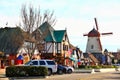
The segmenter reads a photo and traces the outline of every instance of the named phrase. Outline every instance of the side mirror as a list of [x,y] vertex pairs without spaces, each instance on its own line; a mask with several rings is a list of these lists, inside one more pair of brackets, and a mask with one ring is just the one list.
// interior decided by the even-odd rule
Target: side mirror
[[30,63],[30,65],[33,65],[33,63]]

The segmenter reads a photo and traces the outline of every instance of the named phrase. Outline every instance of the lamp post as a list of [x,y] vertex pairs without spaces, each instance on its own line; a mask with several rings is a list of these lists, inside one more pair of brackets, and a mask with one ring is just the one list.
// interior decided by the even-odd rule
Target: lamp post
[[115,59],[114,61],[115,65],[117,63],[117,59]]

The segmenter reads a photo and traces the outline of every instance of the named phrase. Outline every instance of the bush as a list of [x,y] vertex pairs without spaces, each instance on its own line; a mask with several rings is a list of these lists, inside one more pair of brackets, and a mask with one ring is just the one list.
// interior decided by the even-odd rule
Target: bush
[[48,69],[46,67],[38,66],[40,67],[34,66],[10,66],[6,68],[6,76],[9,77],[16,77],[29,76],[46,76],[48,73]]
[[109,65],[101,65],[102,68],[117,68],[117,66]]
[[85,65],[79,65],[78,68],[81,68],[79,69],[84,68],[85,68]]

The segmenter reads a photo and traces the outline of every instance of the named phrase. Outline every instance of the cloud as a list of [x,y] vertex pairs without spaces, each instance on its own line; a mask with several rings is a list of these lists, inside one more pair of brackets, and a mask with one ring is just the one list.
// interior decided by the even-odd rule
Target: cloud
[[[75,45],[79,45],[81,48],[81,45],[85,45],[83,47],[85,48],[87,41],[87,37],[83,37],[84,32],[85,33],[88,33],[95,25],[94,21],[94,17],[97,17],[99,27],[99,31],[102,32],[113,32],[113,35],[111,36],[101,37],[101,42],[102,40],[103,45],[110,45],[108,44],[114,45],[119,45],[120,41],[119,36],[120,38],[119,30],[120,22],[119,24],[120,18],[120,4],[119,6],[120,1],[118,0],[93,0],[95,1],[87,0],[19,0],[0,0],[0,26],[5,26],[6,22],[8,22],[8,26],[14,26],[19,23],[20,9],[22,5],[23,4],[27,4],[25,5],[29,6],[29,4],[33,4],[34,7],[37,8],[40,6],[42,12],[47,9],[56,11],[54,13],[55,17],[56,15],[57,22],[54,28],[59,30],[67,28],[68,35],[72,44],[73,42]],[[119,46],[115,46],[117,47]]]
[[[14,16],[8,16],[1,14],[0,15],[1,19],[0,17],[0,27],[7,27],[5,26],[10,27],[14,27],[19,24],[19,17],[17,16],[12,17]],[[8,23],[8,25],[5,24]]]

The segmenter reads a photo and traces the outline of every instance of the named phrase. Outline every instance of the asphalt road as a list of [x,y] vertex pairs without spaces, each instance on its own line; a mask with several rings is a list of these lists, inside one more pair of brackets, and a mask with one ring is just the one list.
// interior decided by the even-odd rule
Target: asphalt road
[[[30,78],[26,78],[22,79],[24,78],[20,79],[13,79],[16,80],[120,80],[120,71],[115,71],[117,72],[113,72],[101,73],[92,73],[94,74],[88,73],[74,73],[70,74],[56,75],[49,76],[46,78],[35,77],[33,78],[34,77]],[[5,78],[0,78],[0,80],[9,80],[11,79]]]
[[96,73],[92,74],[88,73],[75,73],[71,74],[59,75],[49,77],[45,79],[40,79],[43,80],[120,80],[120,72],[110,72],[108,73]]

